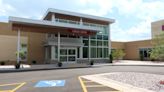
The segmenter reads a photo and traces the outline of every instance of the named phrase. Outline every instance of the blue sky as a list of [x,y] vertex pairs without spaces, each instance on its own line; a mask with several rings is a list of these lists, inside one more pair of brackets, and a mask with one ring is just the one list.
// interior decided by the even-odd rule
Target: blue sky
[[115,19],[116,21],[115,23],[111,25],[111,37],[112,41],[130,41],[139,40],[150,39],[151,37],[151,22],[159,20],[164,19],[164,0],[0,0],[0,21],[3,22],[7,22],[8,20],[8,16],[12,16],[28,18],[37,19],[41,19],[48,8],[54,8],[58,9],[71,11],[76,12],[104,17]]

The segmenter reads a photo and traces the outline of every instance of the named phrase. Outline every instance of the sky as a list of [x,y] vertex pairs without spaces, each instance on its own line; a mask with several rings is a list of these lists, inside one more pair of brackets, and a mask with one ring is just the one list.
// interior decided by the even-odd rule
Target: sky
[[8,22],[8,17],[11,16],[27,18],[34,19],[42,19],[43,16],[48,8],[52,8],[64,10],[81,13],[87,14],[104,17],[108,18],[115,19],[115,24],[114,22],[111,26],[111,40],[114,41],[123,41],[123,42],[139,40],[151,39],[151,22],[164,19],[164,0],[0,0],[0,22]]

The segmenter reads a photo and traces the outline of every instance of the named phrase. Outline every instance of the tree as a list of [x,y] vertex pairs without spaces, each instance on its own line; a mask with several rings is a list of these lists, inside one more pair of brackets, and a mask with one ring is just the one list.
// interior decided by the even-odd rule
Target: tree
[[122,49],[117,49],[112,51],[112,55],[113,59],[117,60],[122,59],[125,55],[125,54]]
[[152,43],[154,47],[153,48],[151,52],[150,53],[150,58],[153,60],[164,60],[164,33],[162,33],[160,34],[155,36],[155,38],[153,38]]
[[[19,56],[21,60],[27,59],[26,58],[26,52],[23,50],[22,49],[19,53]],[[16,57],[18,53],[19,52],[16,52]]]

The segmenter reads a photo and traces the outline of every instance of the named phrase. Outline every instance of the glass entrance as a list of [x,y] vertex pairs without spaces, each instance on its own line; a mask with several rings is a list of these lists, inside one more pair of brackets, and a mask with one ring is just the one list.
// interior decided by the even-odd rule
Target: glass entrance
[[65,62],[75,62],[76,60],[76,48],[61,48],[60,51],[60,61]]

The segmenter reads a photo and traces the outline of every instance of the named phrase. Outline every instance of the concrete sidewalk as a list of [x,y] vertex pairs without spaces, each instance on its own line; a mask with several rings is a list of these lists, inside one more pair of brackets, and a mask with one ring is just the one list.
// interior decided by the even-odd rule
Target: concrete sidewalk
[[92,66],[85,64],[81,64],[71,63],[69,64],[63,63],[63,66],[61,67],[59,67],[55,64],[47,64],[33,65],[21,65],[21,68],[19,69],[15,69],[13,65],[7,66],[5,66],[1,67],[0,65],[0,73],[5,73],[14,72],[18,72],[33,71],[46,70],[61,69],[66,69],[81,68],[88,68]]
[[[4,66],[0,66],[0,73],[12,72],[16,72],[31,71],[47,70],[58,69],[65,69],[80,68],[87,68],[92,66],[85,64],[69,63],[63,63],[63,66],[61,67],[59,67],[55,64],[49,64],[33,65],[21,65],[21,69],[16,69],[15,70],[14,65]],[[115,60],[114,63],[105,63],[99,64],[101,63],[93,65],[92,67],[110,66],[149,66],[160,67],[164,67],[164,62],[159,62],[161,63],[157,62],[145,61],[141,61],[125,60],[120,60],[116,62]]]
[[115,63],[98,64],[93,65],[96,66],[158,66],[156,67],[160,66],[158,67],[164,67],[164,62],[159,62],[145,61],[141,61],[127,60],[120,60],[118,61],[114,60],[113,62]]

